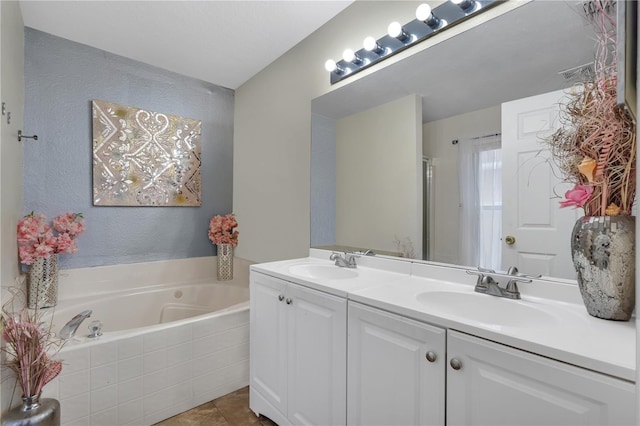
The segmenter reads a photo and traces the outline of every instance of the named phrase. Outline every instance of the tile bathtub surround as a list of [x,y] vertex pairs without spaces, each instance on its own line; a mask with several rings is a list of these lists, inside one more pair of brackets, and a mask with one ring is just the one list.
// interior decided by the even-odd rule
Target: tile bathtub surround
[[63,362],[62,374],[44,388],[43,396],[59,399],[61,406],[62,424],[105,425],[152,424],[166,419],[241,388],[248,384],[249,363],[249,310],[234,313],[227,316],[207,319],[120,339],[66,346],[59,355]]
[[263,416],[258,417],[249,409],[249,388],[246,387],[226,395],[156,424],[155,426],[277,426],[274,422]]

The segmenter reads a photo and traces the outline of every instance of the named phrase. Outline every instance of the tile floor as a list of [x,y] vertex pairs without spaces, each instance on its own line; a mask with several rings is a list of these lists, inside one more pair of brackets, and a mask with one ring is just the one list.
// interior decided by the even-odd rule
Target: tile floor
[[249,388],[246,387],[239,390],[199,406],[190,410],[156,424],[155,426],[263,426],[276,426],[278,425],[267,418],[262,416],[258,417],[249,409]]

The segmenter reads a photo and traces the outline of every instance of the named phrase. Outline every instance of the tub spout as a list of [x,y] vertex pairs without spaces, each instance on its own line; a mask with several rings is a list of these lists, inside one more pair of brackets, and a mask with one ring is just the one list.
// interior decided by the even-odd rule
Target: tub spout
[[60,337],[63,339],[69,339],[74,336],[75,332],[83,321],[87,318],[91,316],[93,310],[86,310],[81,312],[75,316],[69,321],[65,325],[60,332]]

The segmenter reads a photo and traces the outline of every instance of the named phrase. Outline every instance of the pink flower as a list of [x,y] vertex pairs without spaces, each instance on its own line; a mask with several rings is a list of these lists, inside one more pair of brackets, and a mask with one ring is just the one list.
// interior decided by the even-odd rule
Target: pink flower
[[566,191],[565,196],[566,200],[560,202],[560,208],[575,206],[573,207],[581,207],[588,201],[591,196],[593,192],[593,187],[589,186],[580,185],[576,185],[573,189]]
[[237,247],[239,231],[234,231],[234,228],[238,226],[238,224],[233,214],[229,214],[224,216],[217,215],[209,221],[210,223],[208,235],[213,244],[230,244]]
[[72,237],[67,233],[62,233],[57,238],[57,253],[66,253],[71,254],[77,252],[77,247]]
[[[82,214],[76,213],[66,213],[57,217],[52,221],[53,227],[47,223],[46,217],[41,214],[37,214],[32,213],[24,217],[18,222],[17,229],[17,235],[19,255],[22,264],[32,265],[38,258],[49,258],[52,254],[65,253],[74,253],[78,251],[75,241],[76,237],[84,232],[85,226]],[[55,229],[58,235],[53,234]]]

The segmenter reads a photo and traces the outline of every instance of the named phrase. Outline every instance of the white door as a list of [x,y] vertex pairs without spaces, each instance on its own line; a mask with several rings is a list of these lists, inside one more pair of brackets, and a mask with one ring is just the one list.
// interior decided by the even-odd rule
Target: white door
[[349,301],[349,310],[347,423],[354,426],[395,425],[444,425],[445,390],[445,365],[446,359],[445,346],[446,330],[354,303]]
[[491,425],[495,426],[542,425],[580,425],[584,426],[635,425],[635,387],[632,383],[580,368],[454,331],[449,331],[447,345],[448,361],[459,360],[459,369],[455,370],[451,365],[447,365],[447,425]]
[[[285,296],[286,282],[281,280],[251,271],[250,285],[250,385],[253,392],[257,392],[272,406],[282,413],[286,413],[287,407],[287,382],[286,378],[287,362],[287,346]],[[272,418],[277,418],[277,413],[270,412],[271,408],[267,405],[261,404],[259,400],[251,400],[251,407],[254,411]]]
[[570,237],[574,223],[583,213],[581,209],[560,209],[559,202],[571,185],[562,182],[550,159],[549,151],[540,139],[555,132],[560,124],[558,118],[558,105],[566,96],[562,90],[502,104],[503,215],[502,236],[503,247],[502,264],[505,270],[510,266],[517,266],[521,272],[562,278],[575,279],[570,249]]
[[344,425],[346,421],[346,385],[347,303],[345,299],[302,287],[294,284],[290,284],[285,302],[287,310],[288,330],[288,418],[295,425]]

